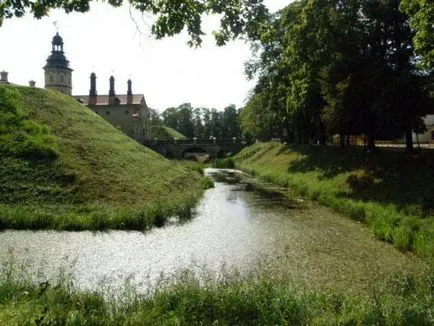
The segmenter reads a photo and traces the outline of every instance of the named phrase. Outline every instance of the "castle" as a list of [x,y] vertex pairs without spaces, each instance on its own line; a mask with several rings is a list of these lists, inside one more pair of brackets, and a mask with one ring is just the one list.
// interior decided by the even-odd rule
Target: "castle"
[[[132,80],[127,80],[127,94],[116,94],[115,87],[115,80],[112,75],[109,80],[109,95],[98,95],[96,87],[96,74],[91,72],[90,79],[90,90],[88,95],[73,95],[73,97],[96,113],[129,136],[137,140],[142,140],[150,137],[150,114],[143,94],[133,94],[132,89]],[[72,95],[72,70],[69,66],[69,62],[64,55],[62,38],[57,32],[52,41],[52,50],[43,68],[45,72],[45,88],[55,90],[67,95]]]

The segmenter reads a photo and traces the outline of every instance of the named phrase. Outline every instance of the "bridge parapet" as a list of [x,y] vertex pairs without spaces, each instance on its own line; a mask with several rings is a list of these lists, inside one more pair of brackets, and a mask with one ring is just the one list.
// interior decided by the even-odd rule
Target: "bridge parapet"
[[225,144],[242,143],[240,139],[236,138],[228,139],[227,138],[221,139],[180,139],[162,140],[155,138],[153,139],[149,139],[143,140],[143,143],[156,144],[174,144],[172,143],[181,144]]
[[142,144],[167,157],[182,158],[186,152],[192,153],[196,152],[201,153],[206,153],[210,155],[210,157],[218,157],[228,153],[234,154],[240,151],[245,145],[236,139],[205,139],[183,140],[162,140],[155,139],[151,140],[144,140]]

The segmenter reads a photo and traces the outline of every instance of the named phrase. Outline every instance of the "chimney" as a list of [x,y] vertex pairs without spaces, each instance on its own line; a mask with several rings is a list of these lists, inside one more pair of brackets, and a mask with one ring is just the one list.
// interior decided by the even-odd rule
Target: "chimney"
[[29,82],[29,86],[31,87],[35,87],[36,82],[34,80],[30,80]]
[[109,98],[109,104],[115,104],[115,81],[113,76],[111,76],[109,80],[110,81]]
[[96,75],[93,71],[90,76],[90,83],[89,98],[88,105],[95,105],[97,104],[97,100],[96,83]]
[[89,96],[95,96],[97,95],[96,88],[96,75],[93,71],[90,76],[90,87]]
[[132,104],[133,95],[132,92],[132,83],[131,79],[128,79],[127,84],[128,84],[127,99],[127,104]]
[[0,74],[0,82],[5,83],[7,84],[8,82],[8,72],[4,71],[1,71]]

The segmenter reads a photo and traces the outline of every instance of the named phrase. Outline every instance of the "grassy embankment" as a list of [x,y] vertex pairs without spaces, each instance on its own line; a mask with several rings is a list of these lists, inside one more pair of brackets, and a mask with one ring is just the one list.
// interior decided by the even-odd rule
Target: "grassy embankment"
[[277,143],[259,143],[245,149],[234,157],[237,167],[273,183],[289,188],[289,193],[307,197],[321,204],[332,208],[368,225],[378,238],[392,243],[400,249],[413,251],[432,260],[434,256],[434,152],[422,152],[414,155],[388,150],[380,150],[374,153],[365,153],[362,148],[350,148],[345,150],[335,147],[299,146],[287,146]]
[[132,229],[141,230],[164,223],[165,219],[170,216],[189,217],[192,209],[203,192],[203,179],[199,174],[167,160],[129,138],[98,116],[71,98],[56,92],[33,88],[0,86],[0,229],[54,229],[73,230]]
[[5,270],[0,281],[0,325],[157,325],[290,325],[430,325],[434,324],[433,283],[421,283],[416,279],[404,276],[394,280],[381,289],[374,289],[369,296],[350,296],[342,294],[316,293],[293,288],[287,284],[277,283],[264,276],[235,281],[222,278],[220,282],[203,282],[187,273],[178,277],[174,283],[163,285],[146,295],[141,295],[133,288],[129,286],[113,295],[94,292],[79,292],[66,281],[51,285],[45,282],[38,285],[16,278]]
[[151,138],[157,138],[160,140],[170,140],[176,138],[180,140],[184,140],[188,139],[187,137],[175,130],[169,127],[156,125],[157,126],[151,126]]

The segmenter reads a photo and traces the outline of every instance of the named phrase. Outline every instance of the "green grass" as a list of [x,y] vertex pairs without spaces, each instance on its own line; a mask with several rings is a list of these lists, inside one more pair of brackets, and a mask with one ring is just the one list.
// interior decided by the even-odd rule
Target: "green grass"
[[216,168],[229,169],[234,169],[235,167],[235,162],[233,158],[227,158],[223,159],[217,159],[213,162],[212,167]]
[[176,138],[180,140],[184,140],[188,139],[187,137],[175,130],[171,128],[166,126],[157,125],[155,126],[151,126],[151,138],[157,138],[160,140],[170,140]]
[[365,153],[362,148],[343,149],[335,147],[301,146],[287,146],[276,143],[259,143],[245,149],[235,157],[236,166],[265,180],[288,188],[291,194],[306,197],[332,208],[368,225],[378,238],[393,243],[398,249],[411,250],[430,259],[434,256],[434,152],[427,151],[412,155],[402,152],[383,150],[372,153]]
[[0,229],[10,228],[19,229],[60,229],[69,230],[132,229],[141,230],[164,223],[165,219],[171,216],[189,217],[193,208],[203,193],[203,181],[199,173],[194,172],[166,159],[129,138],[90,110],[73,99],[53,91],[23,87],[0,86]]
[[77,290],[66,280],[61,280],[57,283],[42,282],[38,285],[21,278],[16,278],[6,272],[2,273],[0,283],[0,325],[174,325],[377,325],[430,325],[434,324],[433,286],[432,279],[421,280],[409,275],[404,275],[391,281],[383,287],[374,289],[369,295],[361,296],[316,292],[295,288],[288,284],[274,281],[265,276],[236,280],[222,276],[220,281],[201,281],[189,272],[184,273],[160,286],[146,295],[139,294],[135,288],[127,285],[123,291],[116,290],[116,296],[104,295],[99,292],[81,291]]

